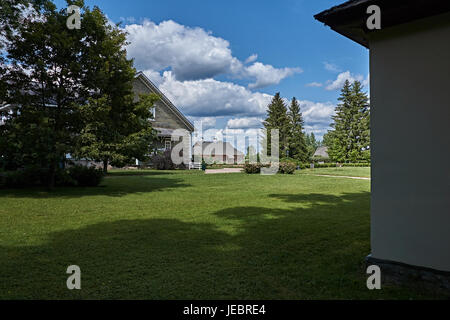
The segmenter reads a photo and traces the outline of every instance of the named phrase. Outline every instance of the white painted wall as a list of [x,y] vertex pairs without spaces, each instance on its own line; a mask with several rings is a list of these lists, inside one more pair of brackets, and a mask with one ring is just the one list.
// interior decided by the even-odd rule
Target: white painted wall
[[372,36],[370,43],[372,166],[371,238],[373,257],[441,270],[450,271],[450,15],[446,14],[436,17],[380,31]]

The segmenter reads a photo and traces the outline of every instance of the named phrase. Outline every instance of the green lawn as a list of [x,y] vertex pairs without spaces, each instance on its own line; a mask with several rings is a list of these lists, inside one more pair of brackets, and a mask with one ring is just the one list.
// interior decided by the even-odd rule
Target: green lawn
[[[28,299],[32,298],[49,299],[94,298],[125,299],[340,299],[437,298],[436,294],[424,290],[386,286],[377,292],[367,290],[363,258],[370,252],[369,229],[370,182],[365,180],[335,179],[300,174],[268,176],[237,174],[205,175],[198,171],[184,172],[130,171],[113,173],[107,177],[101,187],[81,189],[71,188],[60,189],[50,192],[35,190],[0,190],[0,299]],[[80,265],[82,274],[82,290],[69,291],[66,287],[66,267],[73,264]]]
[[343,176],[364,177],[370,177],[371,175],[371,171],[370,167],[343,167],[341,168],[335,167],[331,168],[323,168],[309,169],[301,170],[300,173],[303,174],[311,174],[330,175]]

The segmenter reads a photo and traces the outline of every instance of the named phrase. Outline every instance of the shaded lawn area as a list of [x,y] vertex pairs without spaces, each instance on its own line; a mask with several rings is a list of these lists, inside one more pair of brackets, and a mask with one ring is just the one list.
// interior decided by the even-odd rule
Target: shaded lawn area
[[[7,299],[250,299],[348,299],[437,298],[437,294],[423,290],[389,286],[375,292],[367,290],[363,258],[370,252],[369,233],[369,181],[339,179],[302,175],[282,175],[270,176],[235,174],[205,175],[198,171],[184,172],[166,172],[149,171],[132,173],[115,172],[106,178],[102,186],[95,188],[78,189],[74,188],[58,189],[51,192],[36,190],[0,190],[0,299]],[[70,291],[66,288],[66,267],[74,264],[81,267],[82,289]]]
[[331,168],[324,168],[306,169],[298,171],[299,174],[316,174],[331,175],[342,176],[363,177],[369,177],[370,179],[371,173],[371,167],[341,167],[343,168],[335,167]]

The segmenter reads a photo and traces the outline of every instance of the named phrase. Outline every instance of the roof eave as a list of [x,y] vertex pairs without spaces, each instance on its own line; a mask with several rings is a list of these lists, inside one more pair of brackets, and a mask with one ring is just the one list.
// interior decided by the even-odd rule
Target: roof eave
[[380,30],[369,30],[366,25],[367,17],[368,19],[367,8],[371,5],[376,5],[380,7],[382,28],[385,29],[398,25],[407,23],[412,21],[450,12],[450,1],[433,0],[351,0],[315,15],[315,19],[327,25],[333,30],[350,39],[368,48],[369,48],[369,39],[371,34]]

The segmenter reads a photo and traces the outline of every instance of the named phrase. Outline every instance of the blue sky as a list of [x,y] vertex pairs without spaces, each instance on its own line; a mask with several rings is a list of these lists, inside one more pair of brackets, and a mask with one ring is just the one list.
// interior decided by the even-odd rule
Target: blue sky
[[[320,137],[327,131],[339,93],[339,89],[345,79],[357,79],[366,84],[368,80],[368,50],[334,32],[314,19],[312,15],[341,3],[345,0],[282,0],[278,1],[244,0],[151,0],[144,1],[102,0],[86,0],[89,6],[98,5],[113,22],[123,21],[123,26],[130,35],[129,56],[135,59],[135,66],[146,73],[173,102],[192,120],[203,120],[206,127],[243,131],[259,127],[264,115],[265,105],[277,91],[288,100],[295,96],[300,101],[306,122],[306,130]],[[64,1],[57,1],[57,5],[63,5]]]

